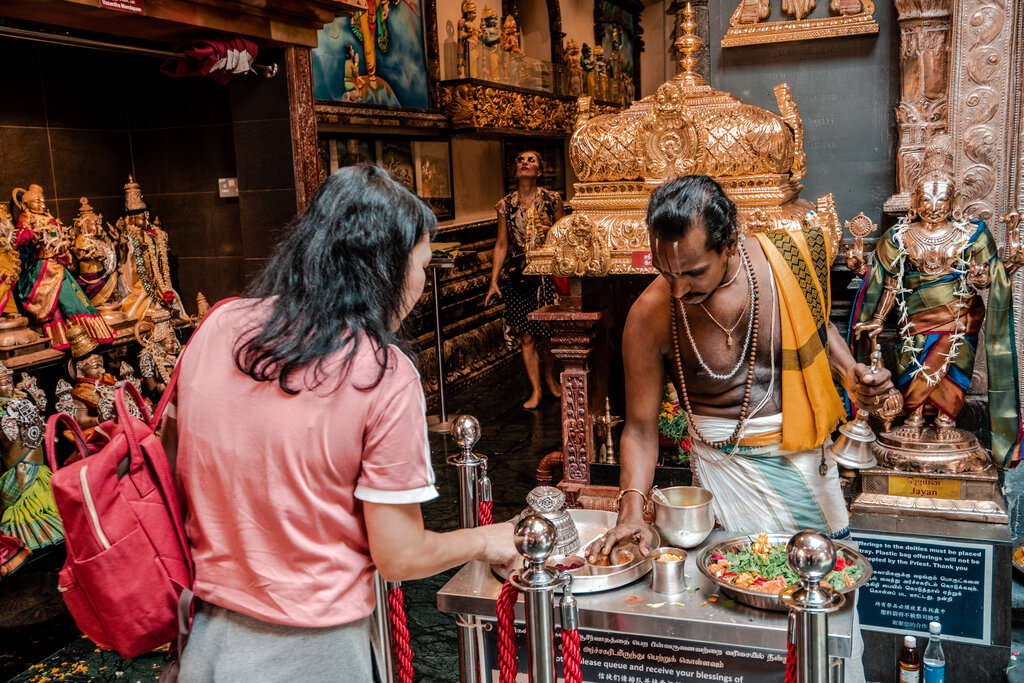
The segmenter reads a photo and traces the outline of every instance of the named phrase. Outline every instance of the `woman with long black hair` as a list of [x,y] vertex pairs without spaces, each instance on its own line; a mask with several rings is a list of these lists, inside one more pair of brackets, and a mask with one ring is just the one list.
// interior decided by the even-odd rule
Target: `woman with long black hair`
[[196,567],[196,614],[181,666],[182,681],[372,680],[370,617],[374,604],[372,578],[375,567],[390,582],[425,577],[473,559],[506,564],[517,558],[509,523],[439,534],[424,530],[419,504],[436,497],[419,375],[400,345],[398,329],[422,293],[436,220],[427,205],[379,168],[360,164],[333,173],[296,221],[245,299],[223,304],[210,313],[182,356],[173,417],[165,424],[165,443],[176,451],[176,474],[186,508],[186,526]]

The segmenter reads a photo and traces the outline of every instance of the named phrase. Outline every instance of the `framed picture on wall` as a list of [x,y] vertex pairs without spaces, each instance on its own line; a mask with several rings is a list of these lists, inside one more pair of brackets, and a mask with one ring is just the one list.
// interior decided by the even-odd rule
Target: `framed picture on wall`
[[436,30],[426,30],[435,25],[436,0],[368,0],[368,9],[346,17],[339,17],[318,32],[318,46],[312,50],[314,99],[325,102],[409,109],[429,109],[433,106],[430,62],[437,62],[437,47]]
[[529,150],[535,151],[541,156],[543,173],[538,184],[542,187],[556,192],[564,199],[566,195],[566,178],[564,162],[564,142],[559,140],[515,139],[505,139],[503,143],[504,175],[504,183],[507,193],[517,190],[516,171],[516,158],[523,152]]
[[632,102],[640,88],[640,56],[643,46],[639,17],[643,6],[631,0],[594,0],[595,38],[595,45],[601,45],[609,76],[614,83],[610,90],[617,94],[621,106],[627,106]]
[[327,134],[320,137],[321,167],[330,174],[342,168],[360,163],[375,163],[427,202],[439,220],[454,218],[454,200],[451,161],[450,144],[448,140],[419,140],[401,137],[376,138],[368,136],[338,135]]

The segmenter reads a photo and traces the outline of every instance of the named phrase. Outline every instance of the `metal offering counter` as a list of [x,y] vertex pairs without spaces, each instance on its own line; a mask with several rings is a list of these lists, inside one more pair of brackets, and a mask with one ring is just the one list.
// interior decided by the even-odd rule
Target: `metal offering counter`
[[[628,584],[602,592],[577,595],[583,680],[589,683],[649,681],[659,683],[694,680],[739,682],[782,681],[785,676],[788,614],[751,608],[727,598],[695,565],[701,550],[736,534],[717,530],[699,548],[689,549],[685,567],[688,588],[675,596],[653,592],[650,572]],[[477,617],[476,636],[484,680],[498,680],[498,662],[494,620],[502,582],[485,563],[472,562],[463,567],[438,593],[439,611]],[[853,654],[854,600],[850,598],[842,608],[828,616],[828,648],[833,680],[842,680],[843,660]],[[520,599],[515,606],[519,680],[526,680],[527,667],[524,602]],[[607,514],[611,525],[615,514],[586,511],[590,514]],[[855,543],[843,542],[854,549]]]

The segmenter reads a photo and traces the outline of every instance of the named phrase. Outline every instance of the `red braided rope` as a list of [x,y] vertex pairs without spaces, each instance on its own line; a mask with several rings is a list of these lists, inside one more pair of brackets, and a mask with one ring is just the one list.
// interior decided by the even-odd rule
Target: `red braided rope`
[[565,683],[582,683],[580,637],[580,635],[577,629],[561,631],[563,662],[563,671]]
[[785,677],[784,679],[785,683],[797,683],[797,649],[795,643],[790,642],[787,646],[787,651]]
[[396,664],[397,680],[401,683],[413,683],[413,676],[412,652],[404,605],[404,595],[400,586],[394,586],[388,589],[389,616]]
[[512,584],[510,580],[506,580],[501,590],[496,606],[499,671],[500,675],[499,679],[500,683],[515,683],[517,670],[516,661],[516,643],[514,623],[514,606],[518,597],[518,589]]
[[493,521],[492,516],[493,500],[483,500],[479,502],[479,522],[481,526],[492,524]]

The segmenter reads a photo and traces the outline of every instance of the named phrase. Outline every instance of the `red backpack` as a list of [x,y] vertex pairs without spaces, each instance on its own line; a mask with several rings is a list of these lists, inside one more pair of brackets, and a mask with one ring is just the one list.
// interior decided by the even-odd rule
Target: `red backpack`
[[[194,570],[172,474],[161,441],[154,433],[174,389],[175,373],[149,423],[130,415],[126,401],[126,393],[140,406],[142,416],[148,413],[138,388],[129,382],[117,388],[115,396],[116,420],[101,425],[110,442],[91,455],[78,425],[68,414],[60,413],[49,417],[46,434],[46,457],[53,474],[51,481],[54,498],[64,524],[67,558],[59,577],[58,588],[79,629],[102,648],[112,649],[128,659],[172,642],[179,636],[179,597],[190,599]],[[58,424],[67,427],[74,436],[81,459],[59,468],[54,450]]]

